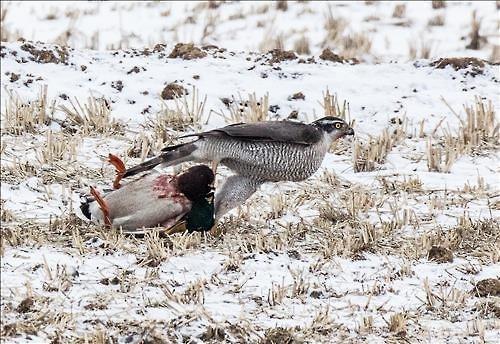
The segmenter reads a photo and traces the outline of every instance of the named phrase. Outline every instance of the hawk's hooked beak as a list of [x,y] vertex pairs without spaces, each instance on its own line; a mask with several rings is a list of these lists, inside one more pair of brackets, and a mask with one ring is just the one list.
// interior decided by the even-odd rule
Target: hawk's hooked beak
[[346,132],[345,135],[352,135],[350,136],[354,135],[355,132],[354,132],[353,128],[349,128]]

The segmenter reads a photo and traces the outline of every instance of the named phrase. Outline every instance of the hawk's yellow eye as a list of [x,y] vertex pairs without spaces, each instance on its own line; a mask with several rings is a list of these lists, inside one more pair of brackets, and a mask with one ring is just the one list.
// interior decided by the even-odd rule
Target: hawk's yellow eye
[[342,124],[337,122],[336,124],[335,122],[335,127],[336,129],[340,129],[342,126]]

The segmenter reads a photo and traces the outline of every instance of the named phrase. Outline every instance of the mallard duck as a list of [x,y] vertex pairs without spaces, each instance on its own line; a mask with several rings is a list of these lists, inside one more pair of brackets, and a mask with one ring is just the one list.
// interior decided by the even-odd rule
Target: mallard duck
[[[211,169],[205,165],[197,165],[178,175],[172,175],[150,172],[121,186],[117,178],[113,184],[114,189],[101,195],[95,188],[91,187],[90,193],[81,204],[80,209],[85,217],[95,223],[102,224],[108,227],[120,228],[126,232],[141,233],[142,228],[163,227],[165,232],[169,234],[184,230],[191,231],[208,231],[214,226],[214,211],[212,186],[214,175]],[[109,161],[116,167],[118,175],[125,170],[124,164],[118,157],[111,155]]]

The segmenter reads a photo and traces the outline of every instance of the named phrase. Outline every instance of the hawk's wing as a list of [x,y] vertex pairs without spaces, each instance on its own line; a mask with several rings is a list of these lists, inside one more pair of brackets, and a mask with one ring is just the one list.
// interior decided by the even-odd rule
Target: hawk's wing
[[186,135],[182,137],[196,136],[200,137],[221,136],[227,136],[243,140],[283,142],[295,143],[309,145],[319,142],[321,139],[321,131],[314,126],[302,123],[287,121],[263,121],[265,122],[247,123],[240,123],[196,134]]

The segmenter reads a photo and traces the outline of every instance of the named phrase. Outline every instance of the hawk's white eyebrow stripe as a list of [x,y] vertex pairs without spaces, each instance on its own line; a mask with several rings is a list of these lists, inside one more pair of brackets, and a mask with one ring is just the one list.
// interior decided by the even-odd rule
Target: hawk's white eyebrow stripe
[[326,120],[323,122],[321,123],[330,124],[339,123],[343,123],[343,121],[337,120]]

